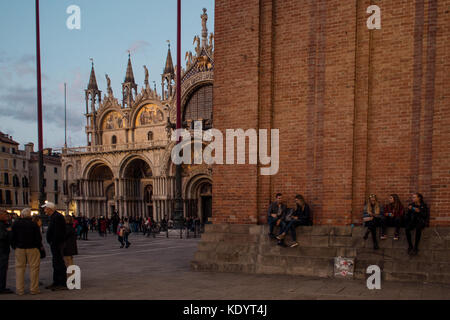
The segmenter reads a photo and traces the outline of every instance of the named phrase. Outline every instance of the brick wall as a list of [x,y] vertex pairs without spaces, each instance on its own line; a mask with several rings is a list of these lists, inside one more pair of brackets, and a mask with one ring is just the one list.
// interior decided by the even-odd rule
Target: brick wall
[[366,26],[368,1],[308,0],[252,0],[248,1],[216,0],[215,48],[214,126],[223,131],[230,128],[280,129],[280,170],[275,176],[259,176],[259,167],[251,165],[216,165],[213,170],[213,223],[265,223],[267,204],[275,192],[283,192],[288,205],[292,207],[294,194],[302,193],[313,208],[315,223],[343,225],[359,222],[365,197],[375,192],[383,203],[391,193],[398,193],[406,205],[412,192],[420,191],[430,206],[433,225],[450,225],[450,142],[449,67],[450,43],[449,39],[450,1],[422,0],[376,1],[381,8],[382,30],[369,31]]

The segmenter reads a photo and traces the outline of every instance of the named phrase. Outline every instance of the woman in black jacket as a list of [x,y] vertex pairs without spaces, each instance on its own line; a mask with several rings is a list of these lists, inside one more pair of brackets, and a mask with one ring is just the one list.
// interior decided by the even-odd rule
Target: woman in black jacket
[[277,238],[280,242],[278,243],[284,247],[284,243],[283,241],[287,233],[290,232],[293,242],[289,247],[295,247],[299,245],[296,238],[296,227],[301,225],[306,226],[310,224],[310,209],[308,205],[305,201],[303,195],[296,195],[295,198],[296,206],[295,210],[290,217],[285,217],[286,221],[284,223],[281,231]]
[[[413,202],[409,204],[407,213],[405,217],[405,231],[409,246],[408,249],[408,254],[413,255],[417,255],[418,251],[419,244],[421,237],[422,230],[427,226],[429,217],[429,213],[428,208],[426,204],[423,200],[423,196],[419,193],[415,193],[412,197]],[[415,229],[415,243],[413,247],[411,236],[411,231]]]
[[63,253],[64,257],[64,261],[67,268],[68,267],[73,264],[73,256],[78,254],[77,245],[77,235],[75,230],[73,227],[73,218],[70,216],[65,216],[66,225],[65,240]]

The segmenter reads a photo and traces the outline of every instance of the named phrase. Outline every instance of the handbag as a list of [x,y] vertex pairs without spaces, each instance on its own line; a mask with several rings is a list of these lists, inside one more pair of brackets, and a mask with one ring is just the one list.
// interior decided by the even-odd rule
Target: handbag
[[46,257],[46,252],[44,247],[42,245],[39,249],[40,253],[40,258],[43,259]]

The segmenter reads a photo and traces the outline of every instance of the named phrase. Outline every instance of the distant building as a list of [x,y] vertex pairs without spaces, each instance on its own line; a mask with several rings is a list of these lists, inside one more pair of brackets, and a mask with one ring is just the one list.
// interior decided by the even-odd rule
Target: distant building
[[[20,213],[21,210],[28,207],[32,209],[33,214],[37,214],[39,210],[39,171],[38,152],[34,152],[34,146],[32,142],[25,145],[25,150],[19,150],[19,143],[14,141],[12,137],[0,132],[0,208],[12,213]],[[44,149],[44,182],[46,199],[56,204],[58,210],[65,210],[62,198],[61,156],[50,149]]]
[[24,151],[19,151],[19,143],[13,140],[12,137],[0,132],[0,208],[7,210],[13,210],[17,212],[29,206],[31,200],[29,180],[29,155]]
[[[86,147],[62,149],[65,201],[67,209],[86,216],[110,216],[117,211],[120,216],[151,216],[158,221],[165,217],[169,218],[174,214],[175,194],[175,167],[171,160],[171,151],[175,144],[170,139],[170,123],[176,123],[176,88],[175,83],[177,69],[181,70],[182,124],[192,132],[194,120],[202,121],[204,130],[211,128],[213,120],[212,109],[214,62],[214,36],[211,32],[208,38],[206,8],[201,17],[202,33],[194,38],[195,44],[195,53],[187,52],[186,69],[174,67],[170,47],[168,51],[165,66],[161,75],[162,87],[161,95],[156,92],[156,85],[151,89],[148,79],[148,71],[146,67],[144,85],[139,92],[134,77],[131,57],[129,57],[120,100],[115,97],[107,75],[107,94],[103,96],[98,87],[93,64],[88,85],[85,91],[86,105]],[[207,222],[212,216],[212,176],[211,166],[203,165],[183,165],[182,182],[182,194],[185,217],[198,217],[203,222]]]
[[[48,148],[43,150],[44,158],[44,185],[45,199],[54,203],[59,211],[65,211],[65,206],[63,200],[63,192],[62,187],[63,183],[61,165],[61,155],[51,151],[53,150]],[[34,146],[31,142],[25,146],[25,151],[30,153],[29,168],[31,199],[31,205],[32,209],[37,211],[39,206],[39,153],[33,150]]]

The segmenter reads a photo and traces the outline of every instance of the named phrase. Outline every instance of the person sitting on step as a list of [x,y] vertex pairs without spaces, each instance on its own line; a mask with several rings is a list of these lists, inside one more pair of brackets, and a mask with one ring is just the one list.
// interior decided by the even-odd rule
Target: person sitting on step
[[379,249],[377,238],[377,229],[381,224],[381,218],[383,215],[383,209],[380,205],[375,194],[371,194],[366,201],[364,208],[363,220],[367,228],[368,228],[363,238],[367,241],[369,233],[373,234],[372,235],[373,243],[373,247],[375,250]]
[[276,200],[272,203],[270,205],[268,209],[268,215],[269,233],[269,237],[274,238],[276,237],[273,233],[273,231],[275,226],[279,226],[282,220],[283,219],[281,219],[286,212],[286,205],[282,203],[282,194],[277,192],[276,196]]
[[[412,197],[413,202],[409,204],[407,212],[405,218],[405,231],[409,247],[408,248],[408,255],[417,255],[418,253],[419,242],[420,242],[422,230],[427,226],[429,218],[429,213],[428,208],[426,204],[423,199],[423,196],[419,193],[415,193]],[[411,238],[411,231],[415,229],[415,240],[414,247]]]
[[295,196],[296,208],[295,210],[289,209],[293,211],[291,215],[287,214],[282,224],[283,225],[277,238],[279,240],[279,244],[283,246],[285,237],[288,232],[290,232],[293,243],[290,244],[290,247],[294,247],[298,246],[296,235],[296,227],[301,226],[306,226],[310,224],[310,210],[309,206],[302,195],[299,194]]
[[399,234],[401,225],[402,227],[403,221],[404,209],[402,204],[397,194],[391,194],[389,199],[389,203],[385,206],[384,213],[382,220],[382,234],[381,239],[383,240],[387,238],[386,233],[386,227],[395,227],[394,240],[399,240]]

